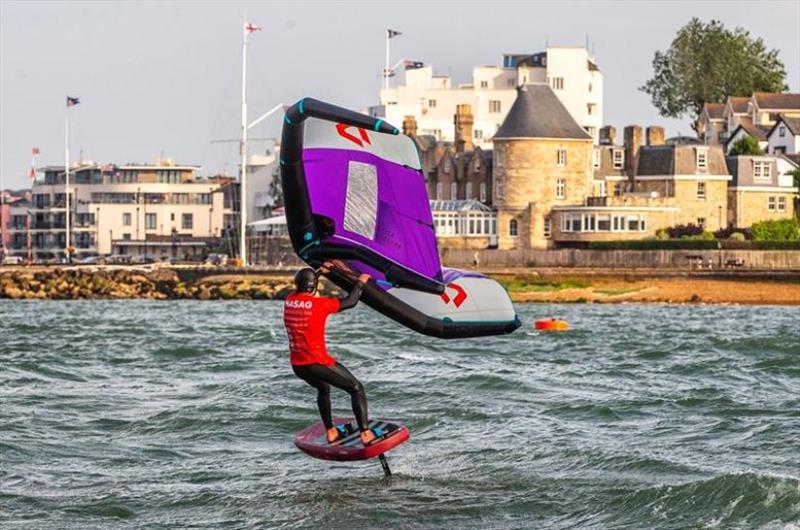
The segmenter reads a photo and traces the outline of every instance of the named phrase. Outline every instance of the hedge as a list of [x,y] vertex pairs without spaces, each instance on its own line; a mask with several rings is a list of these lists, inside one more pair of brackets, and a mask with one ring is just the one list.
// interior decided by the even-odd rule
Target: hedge
[[595,250],[715,250],[721,248],[727,250],[800,250],[800,241],[747,241],[725,240],[665,240],[645,239],[647,240],[598,241],[588,242],[588,249]]

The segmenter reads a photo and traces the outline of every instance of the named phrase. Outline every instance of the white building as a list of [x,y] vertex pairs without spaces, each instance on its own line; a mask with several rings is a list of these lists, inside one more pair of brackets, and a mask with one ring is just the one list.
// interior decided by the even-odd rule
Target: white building
[[[161,258],[177,251],[177,247],[204,246],[202,242],[189,240],[220,237],[225,211],[221,186],[218,182],[194,179],[199,166],[180,166],[166,160],[154,165],[110,165],[80,164],[70,170],[71,242],[76,258],[91,255],[125,254],[148,252],[151,257]],[[33,183],[31,203],[23,207],[11,208],[11,254],[26,256],[29,244],[34,258],[59,258],[63,256],[66,244],[65,174],[62,166],[43,168],[44,177]]]
[[415,64],[406,67],[404,84],[380,92],[380,106],[369,108],[372,115],[382,117],[399,128],[406,116],[412,116],[416,119],[419,135],[431,135],[442,141],[454,141],[453,117],[459,104],[470,104],[474,118],[473,135],[475,144],[485,148],[491,148],[491,140],[516,98],[516,87],[532,83],[549,83],[560,100],[577,122],[589,132],[597,144],[599,130],[603,122],[603,77],[595,61],[584,48],[566,47],[549,47],[546,51],[533,54],[504,54],[502,66],[474,66],[471,83],[453,86],[450,76],[435,75],[432,65]]
[[779,115],[775,124],[767,135],[768,149],[768,154],[788,154],[793,155],[800,154],[800,118],[795,118]]

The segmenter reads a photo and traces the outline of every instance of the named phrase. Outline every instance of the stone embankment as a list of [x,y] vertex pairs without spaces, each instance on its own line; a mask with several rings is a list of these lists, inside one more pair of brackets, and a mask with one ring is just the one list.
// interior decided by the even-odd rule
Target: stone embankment
[[170,299],[198,299],[205,300],[228,299],[282,299],[292,290],[292,276],[258,275],[220,275],[203,277],[195,280],[183,281],[175,270],[167,269],[140,270],[124,269],[107,270],[101,269],[70,269],[56,268],[37,271],[20,270],[0,271],[0,298],[23,299],[143,299],[163,300]]

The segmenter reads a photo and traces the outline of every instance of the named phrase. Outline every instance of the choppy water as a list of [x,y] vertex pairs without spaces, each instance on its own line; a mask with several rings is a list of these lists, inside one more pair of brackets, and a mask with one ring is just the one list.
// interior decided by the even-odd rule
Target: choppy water
[[[696,528],[798,528],[800,519],[800,312],[798,308],[640,305],[520,305],[524,328],[507,337],[444,342],[412,334],[365,308],[331,318],[328,346],[366,385],[373,415],[405,419],[413,439],[390,454],[394,476],[386,481],[377,462],[335,463],[314,460],[293,448],[293,434],[317,419],[312,389],[293,377],[288,365],[278,302],[150,302],[140,301],[22,302],[0,301],[0,528],[367,528],[398,526],[412,528]],[[529,327],[534,319],[558,315],[570,321],[574,329],[564,334],[537,334]],[[334,393],[336,413],[348,413],[346,394]]]

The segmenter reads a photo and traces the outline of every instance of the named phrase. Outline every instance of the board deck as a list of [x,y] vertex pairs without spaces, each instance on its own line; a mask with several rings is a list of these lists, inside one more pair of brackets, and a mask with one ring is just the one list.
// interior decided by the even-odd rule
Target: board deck
[[295,437],[295,444],[299,449],[313,457],[327,460],[346,461],[365,460],[379,456],[408,440],[410,436],[408,428],[397,421],[376,419],[370,420],[369,424],[370,428],[378,427],[386,433],[377,441],[365,447],[361,442],[359,433],[353,418],[333,418],[336,425],[350,423],[354,432],[337,444],[333,445],[328,444],[326,437],[326,429],[322,423],[318,422],[297,433]]

